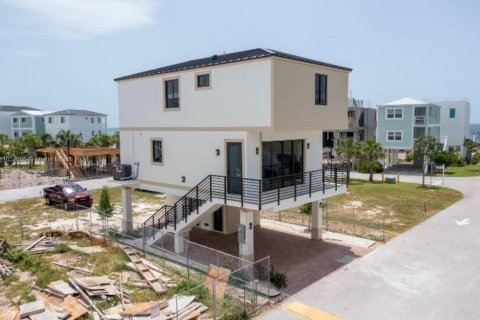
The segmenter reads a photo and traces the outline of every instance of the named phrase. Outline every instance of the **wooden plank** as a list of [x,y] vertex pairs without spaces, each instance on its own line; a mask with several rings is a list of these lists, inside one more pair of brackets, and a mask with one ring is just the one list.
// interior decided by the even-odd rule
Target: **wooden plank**
[[24,251],[30,251],[30,249],[31,249],[36,246],[36,245],[44,239],[47,237],[44,236],[40,238],[34,242],[26,248],[25,247]]
[[92,273],[92,271],[75,267],[71,266],[56,262],[53,262],[53,264],[58,266],[66,268],[77,271],[86,275],[91,275]]
[[63,295],[64,296],[76,294],[77,292],[67,283],[64,281],[60,280],[51,283],[46,287],[51,290],[53,290],[52,291]]
[[68,320],[74,320],[80,317],[89,311],[89,310],[80,304],[77,299],[71,296],[67,296],[61,304],[62,307],[69,312],[70,312],[70,315],[65,319]]
[[20,318],[24,318],[28,316],[40,313],[43,313],[45,310],[45,305],[44,300],[40,299],[30,303],[22,304],[20,307]]
[[68,281],[80,294],[85,301],[98,313],[101,318],[106,320],[105,316],[103,314],[88,296],[76,283],[73,279],[70,278]]
[[211,294],[213,294],[213,286],[215,283],[215,296],[218,300],[218,298],[223,298],[227,287],[229,278],[231,271],[228,269],[217,266],[210,264],[205,281],[205,285]]
[[19,311],[18,307],[14,306],[11,306],[11,307],[0,310],[0,319],[7,320],[16,320],[17,318],[20,319],[19,316]]

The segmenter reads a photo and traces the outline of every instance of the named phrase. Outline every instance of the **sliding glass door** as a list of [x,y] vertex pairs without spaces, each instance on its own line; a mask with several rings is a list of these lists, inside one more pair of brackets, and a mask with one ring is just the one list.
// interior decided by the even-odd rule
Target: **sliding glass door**
[[303,175],[303,164],[304,140],[287,140],[281,141],[262,142],[262,159],[263,171],[262,175],[263,181],[263,189],[265,191],[280,187],[285,187],[294,184],[302,183]]

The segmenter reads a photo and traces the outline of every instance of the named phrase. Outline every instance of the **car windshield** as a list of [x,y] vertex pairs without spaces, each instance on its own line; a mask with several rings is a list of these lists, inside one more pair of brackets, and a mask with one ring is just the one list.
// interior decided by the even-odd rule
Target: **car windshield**
[[73,185],[64,188],[64,193],[67,194],[82,192],[85,190],[80,186],[78,185]]

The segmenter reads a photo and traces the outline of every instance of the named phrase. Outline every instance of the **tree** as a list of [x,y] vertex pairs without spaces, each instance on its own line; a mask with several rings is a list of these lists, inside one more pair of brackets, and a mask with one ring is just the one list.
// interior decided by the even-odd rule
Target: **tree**
[[[13,139],[9,144],[7,148],[7,153],[11,156],[13,156],[16,167],[18,164],[18,160],[24,155],[25,151],[25,147],[21,139]],[[8,162],[10,166],[12,162]],[[9,160],[12,161],[14,160]]]
[[[360,154],[360,144],[352,139],[353,138],[347,138],[339,141],[339,144],[336,149],[337,154],[345,156],[348,165],[351,170],[352,167],[352,159]],[[348,170],[347,175],[347,179],[349,182],[350,178],[350,170]]]
[[120,138],[119,131],[115,131],[111,136],[111,144],[117,146],[115,147],[120,148]]
[[4,146],[8,144],[9,144],[10,140],[8,136],[9,135],[4,134],[0,134],[0,145]]
[[47,133],[45,133],[40,135],[41,145],[42,149],[43,148],[53,147],[55,144],[55,142],[51,135]]
[[440,151],[436,151],[432,154],[431,158],[434,162],[436,164],[441,164],[445,166],[446,167],[454,165],[458,163],[461,159],[458,154],[454,152]]
[[436,150],[437,146],[437,141],[434,137],[430,136],[423,136],[416,139],[413,151],[415,155],[422,158],[422,186],[425,186],[425,169],[426,165]]
[[470,164],[471,162],[472,153],[475,148],[477,145],[473,140],[469,139],[465,139],[464,144],[464,146],[466,150],[466,159],[467,164]]
[[99,203],[96,207],[98,213],[102,219],[103,220],[112,216],[115,208],[111,201],[108,187],[103,185],[101,193]]
[[312,203],[309,202],[304,204],[299,207],[299,211],[303,214],[308,216],[308,225],[310,229],[310,223],[312,212]]
[[70,130],[66,130],[62,129],[57,133],[56,138],[56,145],[59,147],[75,147],[82,146],[83,144],[82,140],[81,140],[79,135],[73,134]]
[[91,137],[87,144],[90,146],[101,147],[109,147],[112,143],[112,136],[106,133],[101,133],[103,134],[98,134]]
[[42,142],[40,138],[40,136],[33,134],[27,133],[29,134],[24,134],[20,139],[27,151],[27,154],[29,158],[29,162],[31,168],[35,165],[35,160],[36,154],[35,150],[41,147]]
[[369,171],[369,181],[373,183],[373,178],[374,168],[375,164],[378,159],[379,158],[384,156],[383,148],[382,148],[381,144],[371,139],[361,143],[360,148],[360,153],[362,158],[368,161]]

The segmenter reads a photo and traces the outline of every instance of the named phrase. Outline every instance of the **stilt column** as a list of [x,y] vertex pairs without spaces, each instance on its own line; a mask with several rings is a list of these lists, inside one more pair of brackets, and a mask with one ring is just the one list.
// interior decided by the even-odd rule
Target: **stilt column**
[[322,213],[321,202],[319,201],[315,201],[311,203],[312,207],[312,220],[311,235],[311,239],[314,240],[321,240],[322,238]]
[[122,230],[124,232],[128,232],[133,230],[133,224],[132,219],[133,221],[132,210],[132,188],[128,186],[122,186],[122,209],[123,207],[122,213],[123,211]]
[[240,210],[240,225],[245,226],[245,237],[241,239],[239,235],[239,256],[244,259],[251,261],[255,260],[254,259],[254,211]]
[[174,249],[175,253],[179,254],[183,254],[185,251],[185,244],[187,243],[184,241],[189,239],[189,232],[190,230],[182,232],[180,232],[176,233],[174,240]]

